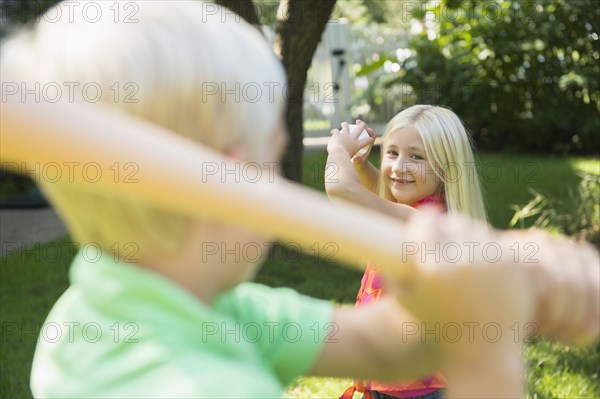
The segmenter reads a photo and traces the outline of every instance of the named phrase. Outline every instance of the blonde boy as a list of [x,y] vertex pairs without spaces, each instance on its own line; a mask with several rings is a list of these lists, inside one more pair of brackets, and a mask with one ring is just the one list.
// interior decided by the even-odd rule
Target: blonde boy
[[[85,190],[78,185],[41,183],[79,243],[97,243],[104,251],[98,259],[78,254],[70,271],[71,286],[53,308],[47,320],[69,332],[56,340],[40,339],[32,366],[31,387],[35,397],[277,397],[294,377],[304,374],[390,379],[418,377],[455,361],[456,381],[469,381],[473,360],[484,350],[513,348],[514,343],[504,341],[492,349],[476,339],[474,352],[465,344],[449,346],[418,334],[406,334],[406,326],[422,322],[457,322],[490,319],[506,324],[540,318],[542,304],[554,312],[545,332],[568,337],[580,336],[584,317],[597,319],[596,310],[568,294],[579,290],[596,297],[595,288],[577,273],[565,284],[541,267],[534,271],[508,260],[485,268],[461,259],[459,269],[448,266],[442,274],[436,264],[413,255],[402,262],[422,267],[421,278],[401,287],[398,295],[419,314],[419,321],[392,298],[362,309],[335,309],[331,304],[299,295],[292,291],[246,283],[261,262],[242,256],[206,256],[206,243],[218,243],[224,248],[241,248],[250,243],[262,243],[271,239],[244,229],[219,222],[206,215],[201,219],[144,204],[132,198]],[[91,2],[101,7],[100,18],[42,18],[34,28],[20,33],[2,46],[2,76],[31,85],[52,83],[100,88],[101,102],[168,129],[243,162],[255,162],[267,170],[279,160],[285,143],[282,113],[285,84],[283,70],[260,35],[245,23],[222,23],[222,14],[207,11],[205,2],[152,2],[138,2],[128,23],[114,17],[113,4]],[[468,240],[502,239],[486,228],[457,219],[445,221],[443,230],[434,231],[438,216],[418,218],[405,227],[423,242],[446,242],[458,236]],[[430,294],[432,283],[441,291],[456,288],[461,294],[449,300],[443,291],[444,310]],[[519,381],[518,359],[509,356],[503,377]],[[550,299],[541,286],[552,283],[565,294],[560,303]],[[487,290],[500,279],[513,286],[512,294]],[[579,318],[570,320],[565,314],[563,303],[582,309]],[[520,391],[502,389],[505,384],[487,385],[489,396]],[[115,247],[136,247],[133,257],[115,256]],[[90,102],[90,93],[75,91],[75,102]],[[574,262],[588,271],[593,254]],[[314,201],[310,195],[301,193],[296,201]],[[247,95],[251,87],[263,90],[260,96]],[[479,395],[482,391],[459,389],[454,392]],[[273,183],[286,190],[287,184],[278,179]],[[314,208],[316,214],[328,211],[322,206]],[[18,134],[9,128],[2,135]],[[473,301],[483,292],[487,297]]]

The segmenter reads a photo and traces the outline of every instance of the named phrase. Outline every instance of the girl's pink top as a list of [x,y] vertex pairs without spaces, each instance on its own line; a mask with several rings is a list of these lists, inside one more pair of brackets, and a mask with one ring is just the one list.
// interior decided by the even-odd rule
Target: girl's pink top
[[[441,373],[437,373],[432,376],[428,376],[414,381],[406,381],[394,383],[381,383],[373,381],[365,383],[366,391],[373,390],[401,398],[407,398],[425,395],[445,386],[445,377]],[[381,274],[379,272],[376,265],[368,263],[367,267],[363,276],[360,289],[357,295],[357,299],[356,306],[361,306],[378,299],[385,291],[383,286]],[[444,194],[435,194],[410,205],[416,209],[426,206],[438,207],[440,211],[446,211]],[[357,390],[357,387],[350,387],[341,398],[345,398],[350,392]]]

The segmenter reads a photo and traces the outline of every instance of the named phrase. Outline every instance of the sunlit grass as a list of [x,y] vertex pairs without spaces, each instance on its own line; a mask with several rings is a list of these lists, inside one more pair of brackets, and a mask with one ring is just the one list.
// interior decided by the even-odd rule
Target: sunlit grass
[[[353,384],[352,379],[340,379],[320,377],[298,377],[288,388],[285,392],[283,397],[286,398],[339,398],[345,390]],[[361,394],[355,394],[355,397],[359,398]]]
[[593,348],[577,348],[546,341],[526,345],[525,352],[528,364],[529,398],[600,398],[600,346]]
[[586,173],[600,176],[600,158],[589,159],[591,158],[571,158],[570,162],[573,168],[579,171]]

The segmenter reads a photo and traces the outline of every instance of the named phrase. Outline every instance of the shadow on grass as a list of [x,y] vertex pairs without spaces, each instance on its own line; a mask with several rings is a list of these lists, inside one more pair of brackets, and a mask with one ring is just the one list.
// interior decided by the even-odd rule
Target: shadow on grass
[[331,252],[317,256],[298,252],[292,248],[276,244],[265,263],[261,268],[256,278],[258,282],[274,287],[287,287],[292,288],[303,294],[339,303],[354,303],[360,284],[362,272],[349,268],[340,262],[330,258]]
[[31,397],[29,386],[29,376],[33,355],[40,331],[46,317],[54,303],[68,286],[68,269],[76,249],[67,237],[44,245],[37,244],[23,250],[4,256],[1,261],[0,278],[0,313],[2,353],[0,364],[2,375],[0,386],[0,396],[6,398],[18,398]]

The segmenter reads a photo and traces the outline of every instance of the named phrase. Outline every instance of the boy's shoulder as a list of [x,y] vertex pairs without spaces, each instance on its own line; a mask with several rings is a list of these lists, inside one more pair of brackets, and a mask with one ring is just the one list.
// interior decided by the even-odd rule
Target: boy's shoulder
[[311,324],[330,322],[332,308],[329,303],[305,297],[290,289],[269,287],[254,283],[244,283],[218,297],[211,306],[206,305],[171,281],[139,267],[120,263],[109,258],[93,263],[77,257],[70,272],[72,285],[57,302],[41,328],[32,369],[31,384],[34,394],[40,396],[85,396],[101,392],[105,395],[172,396],[178,389],[196,396],[222,396],[210,387],[226,387],[229,381],[236,381],[236,386],[225,389],[228,396],[244,397],[256,387],[262,386],[262,392],[272,392],[275,397],[281,393],[281,387],[306,370],[319,352],[321,345],[312,336]]
[[254,312],[263,313],[274,315],[282,312],[281,317],[289,316],[290,310],[298,310],[303,307],[312,308],[316,311],[331,309],[332,305],[327,301],[307,296],[299,293],[291,288],[283,287],[272,287],[257,283],[251,282],[246,282],[240,284],[233,289],[220,295],[215,299],[214,306],[216,309],[225,311],[232,314],[237,319],[241,319],[245,318],[252,319],[248,315]]

